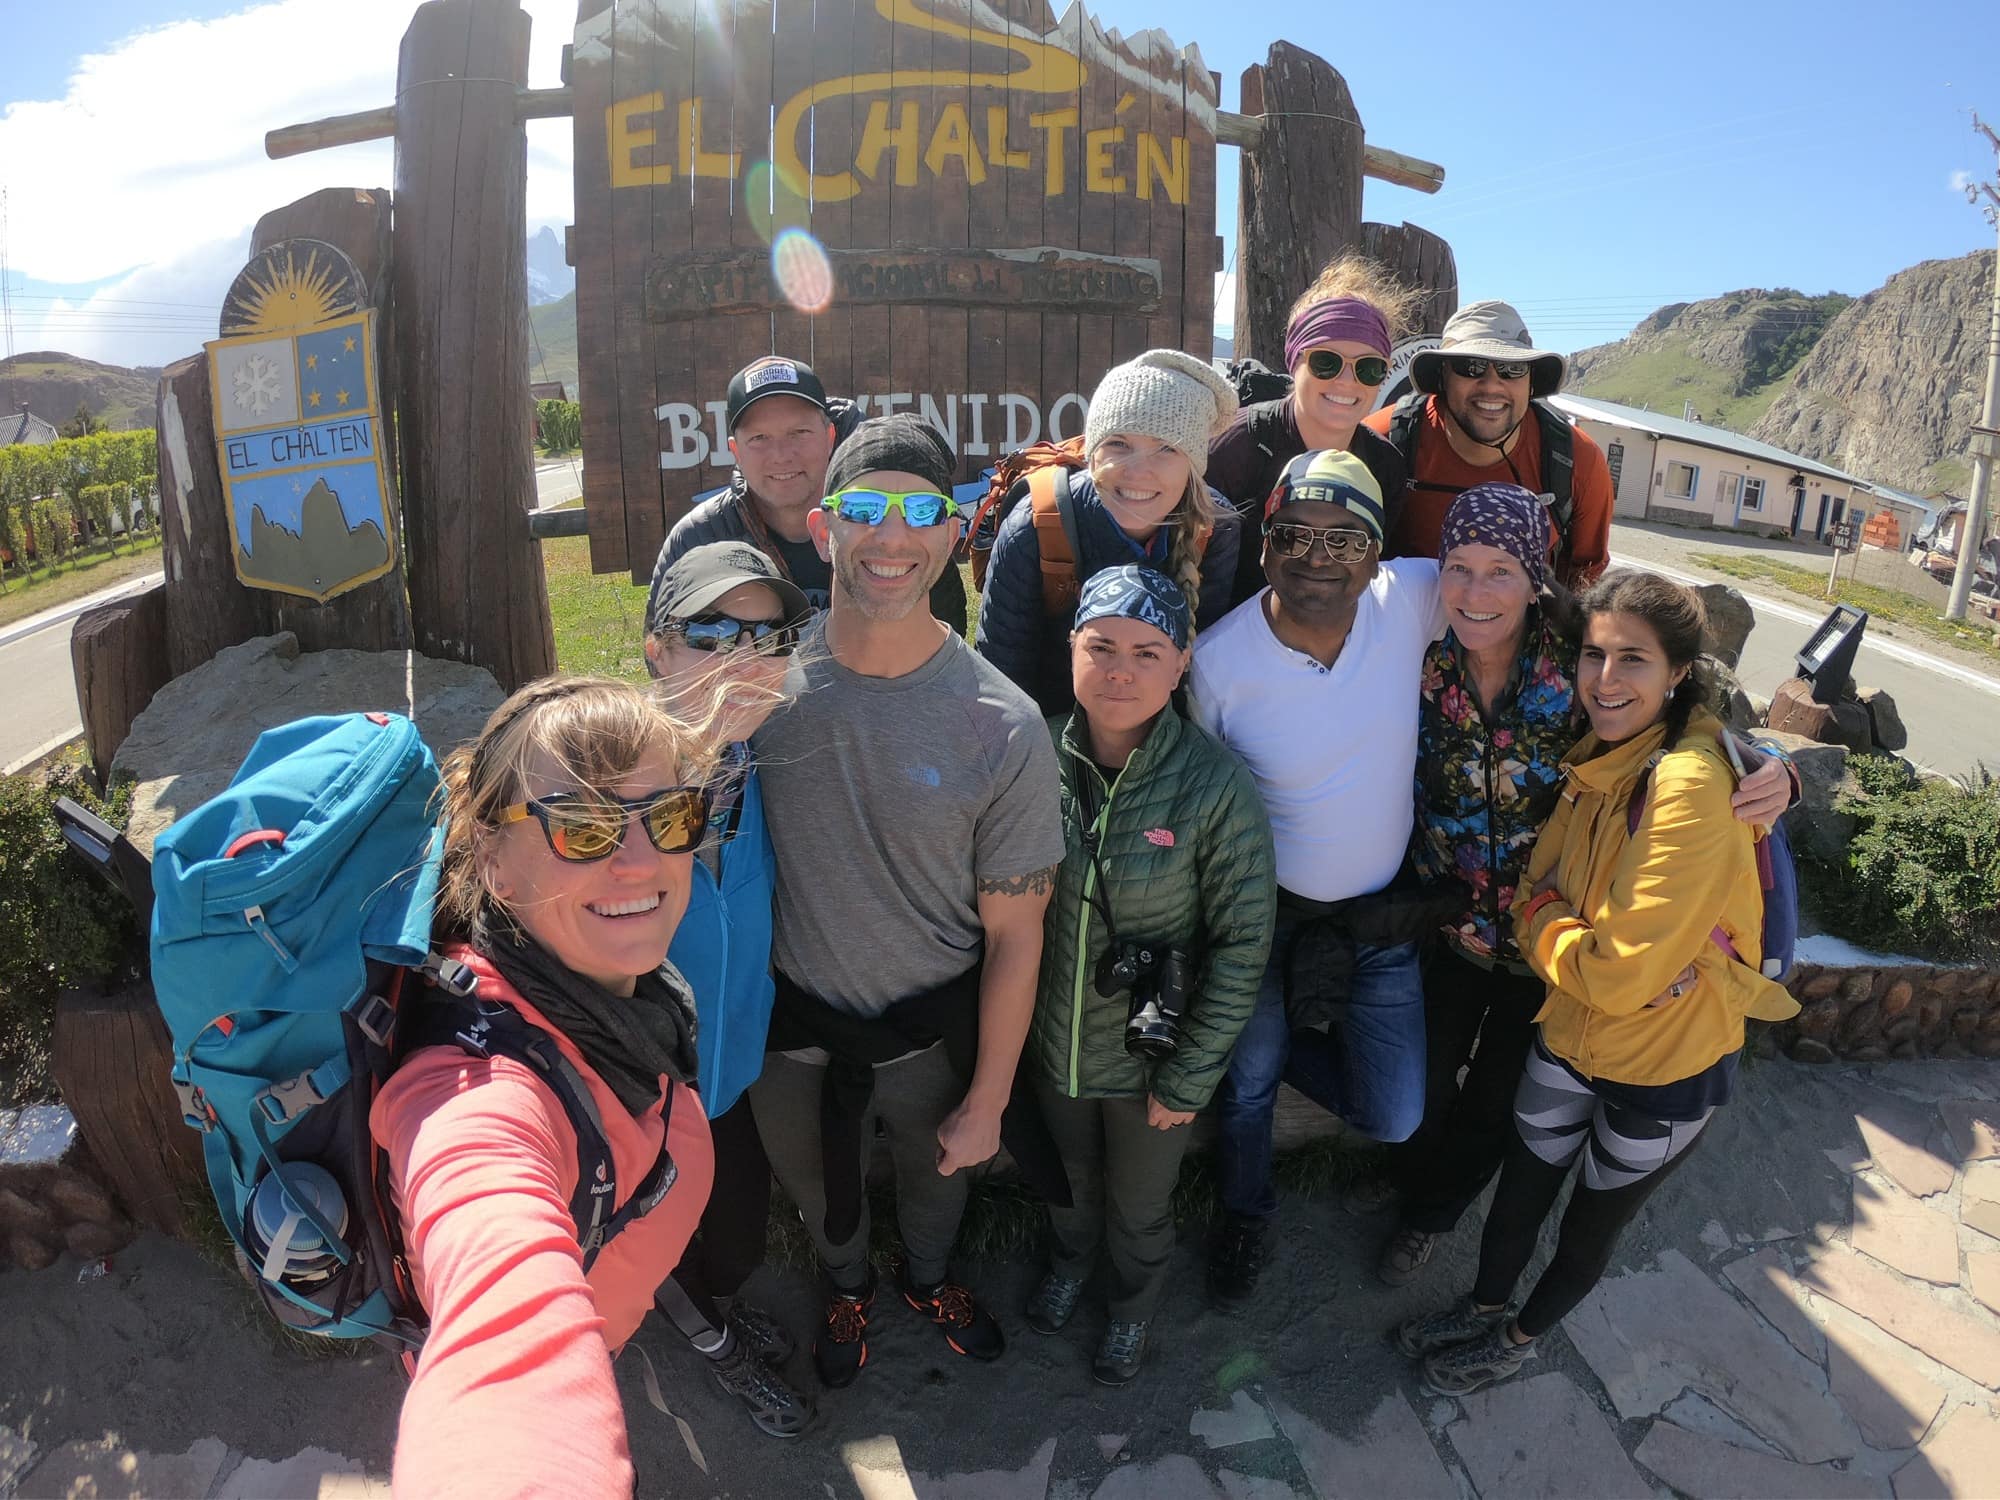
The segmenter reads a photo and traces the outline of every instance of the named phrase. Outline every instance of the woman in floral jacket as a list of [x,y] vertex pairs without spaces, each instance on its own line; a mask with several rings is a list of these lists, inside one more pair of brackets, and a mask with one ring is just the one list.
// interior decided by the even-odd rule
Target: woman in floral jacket
[[[1394,1175],[1402,1196],[1401,1220],[1378,1263],[1378,1275],[1391,1286],[1411,1282],[1497,1170],[1510,1137],[1513,1099],[1547,989],[1520,958],[1508,918],[1513,895],[1532,848],[1560,793],[1563,760],[1584,732],[1574,682],[1579,626],[1570,599],[1547,592],[1551,523],[1537,497],[1517,485],[1492,482],[1463,491],[1447,512],[1440,543],[1440,589],[1448,628],[1427,654],[1422,685],[1414,859],[1426,882],[1456,881],[1468,892],[1465,910],[1445,926],[1425,965],[1428,1070],[1424,1124],[1394,1155]],[[1738,820],[1769,825],[1784,811],[1793,794],[1789,764],[1778,758],[1744,779],[1733,804]]]

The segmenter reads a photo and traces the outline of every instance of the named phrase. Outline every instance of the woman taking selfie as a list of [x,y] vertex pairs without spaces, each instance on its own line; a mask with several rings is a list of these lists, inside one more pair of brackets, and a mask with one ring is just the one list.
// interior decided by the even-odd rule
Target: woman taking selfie
[[636,1329],[686,1246],[711,1188],[709,1129],[693,1086],[696,1073],[693,998],[666,956],[688,899],[693,853],[705,834],[707,750],[704,734],[665,715],[637,686],[572,676],[544,680],[515,693],[444,767],[447,831],[434,931],[441,952],[472,970],[480,1002],[505,1006],[550,1036],[602,1125],[624,1222],[586,1270],[571,1205],[579,1179],[579,1143],[570,1115],[543,1074],[506,1056],[475,1057],[455,1043],[413,1050],[376,1098],[370,1125],[389,1162],[392,1192],[417,1292],[432,1324],[403,1405],[393,1478],[398,1495],[626,1495],[634,1482],[611,1357]]
[[[1575,685],[1591,730],[1567,755],[1561,798],[1536,844],[1510,915],[1519,951],[1548,990],[1515,1102],[1516,1132],[1487,1218],[1476,1285],[1465,1302],[1400,1326],[1396,1340],[1406,1354],[1423,1360],[1426,1384],[1437,1393],[1462,1394],[1512,1375],[1535,1353],[1535,1341],[1582,1301],[1601,1276],[1626,1225],[1690,1150],[1732,1090],[1747,1016],[1780,1021],[1798,1012],[1787,992],[1760,973],[1763,902],[1752,829],[1732,815],[1733,775],[1697,662],[1705,620],[1694,593],[1655,575],[1622,572],[1602,580],[1583,601],[1584,632]],[[1515,1316],[1507,1306],[1560,1189],[1580,1158],[1582,1175],[1562,1220],[1554,1257]]]
[[1109,1259],[1109,1319],[1092,1365],[1099,1383],[1123,1385],[1138,1373],[1176,1239],[1170,1200],[1195,1117],[1219,1084],[1238,1033],[1251,1012],[1271,939],[1276,883],[1268,820],[1249,772],[1215,739],[1168,708],[1191,657],[1187,597],[1169,578],[1148,569],[1125,565],[1096,573],[1081,594],[1069,655],[1076,708],[1058,724],[1066,852],[1046,919],[1046,942],[1026,1060],[1071,1186],[1073,1208],[1053,1208],[1054,1262],[1031,1297],[1026,1319],[1036,1331],[1052,1335],[1069,1322],[1102,1246]]

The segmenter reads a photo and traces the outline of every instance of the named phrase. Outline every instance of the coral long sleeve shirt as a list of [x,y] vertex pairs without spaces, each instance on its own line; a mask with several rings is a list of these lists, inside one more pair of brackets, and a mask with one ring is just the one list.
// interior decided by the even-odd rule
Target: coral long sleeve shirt
[[585,1276],[569,1206],[578,1173],[576,1136],[557,1097],[525,1066],[505,1058],[482,1060],[445,1046],[417,1051],[400,1067],[374,1103],[370,1128],[390,1159],[392,1188],[419,1294],[432,1325],[403,1407],[393,1473],[394,1494],[413,1497],[624,1496],[632,1491],[633,1473],[611,1358],[643,1320],[658,1285],[677,1264],[707,1200],[714,1169],[708,1126],[693,1088],[673,1086],[670,1122],[663,1127],[659,1105],[634,1118],[562,1035],[507,989],[477,955],[467,953],[488,996],[503,995],[532,1023],[548,1031],[583,1078],[602,1118],[617,1177],[619,1207],[653,1167],[664,1132],[680,1175],[659,1206],[608,1243]]

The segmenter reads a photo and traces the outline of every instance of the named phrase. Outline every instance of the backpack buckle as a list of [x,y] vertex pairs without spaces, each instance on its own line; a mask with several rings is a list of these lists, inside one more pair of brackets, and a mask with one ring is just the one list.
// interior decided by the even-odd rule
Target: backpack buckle
[[458,960],[433,953],[427,955],[419,971],[433,983],[455,996],[462,998],[475,995],[478,985],[477,973],[469,966]]
[[212,1107],[207,1103],[203,1090],[185,1079],[176,1077],[172,1079],[172,1085],[182,1108],[183,1123],[206,1134],[216,1127],[218,1117]]
[[350,1076],[344,1058],[337,1058],[290,1079],[273,1082],[253,1097],[252,1104],[267,1122],[275,1126],[287,1124],[312,1107],[329,1099],[343,1087]]
[[397,1019],[395,1008],[381,995],[370,993],[354,1015],[357,1027],[370,1043],[379,1048],[388,1049]]

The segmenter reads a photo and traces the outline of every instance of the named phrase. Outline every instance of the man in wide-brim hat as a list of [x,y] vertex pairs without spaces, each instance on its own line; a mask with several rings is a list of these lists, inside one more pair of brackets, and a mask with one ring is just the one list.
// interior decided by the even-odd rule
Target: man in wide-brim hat
[[1517,310],[1502,301],[1479,301],[1460,310],[1444,327],[1438,347],[1417,354],[1410,370],[1417,393],[1367,419],[1366,425],[1390,439],[1404,457],[1411,478],[1385,547],[1385,556],[1435,556],[1444,513],[1456,495],[1478,484],[1496,481],[1515,483],[1543,496],[1553,523],[1555,577],[1574,588],[1592,581],[1606,566],[1614,489],[1603,450],[1544,399],[1560,390],[1568,369],[1564,355],[1537,348]]

